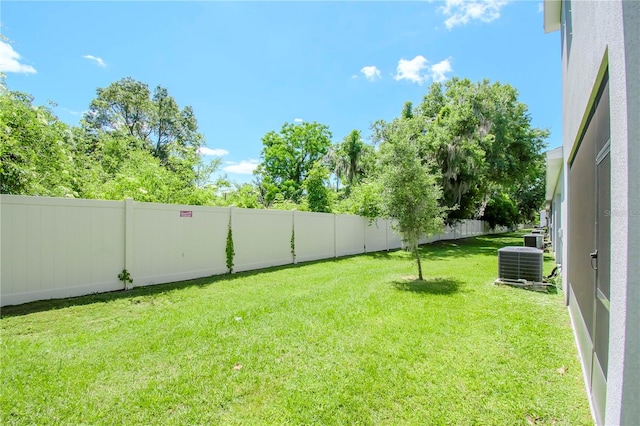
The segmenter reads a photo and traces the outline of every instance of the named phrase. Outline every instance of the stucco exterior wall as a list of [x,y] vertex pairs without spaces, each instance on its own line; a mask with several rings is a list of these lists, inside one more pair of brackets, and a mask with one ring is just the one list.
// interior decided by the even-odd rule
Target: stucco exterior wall
[[[621,308],[612,318],[611,327],[612,332],[611,351],[618,355],[613,361],[614,371],[609,380],[621,385],[622,391],[611,394],[607,401],[607,407],[612,416],[607,415],[608,425],[619,420],[619,424],[632,424],[640,420],[640,331],[640,250],[640,1],[623,2],[624,48],[625,48],[626,98],[622,103],[626,109],[626,122],[622,122],[622,111],[620,116],[621,136],[626,129],[626,136],[616,148],[613,167],[612,185],[616,193],[615,203],[612,195],[612,207],[626,212],[626,221],[612,221],[612,261],[612,284],[619,293],[614,300],[612,291],[612,308]],[[619,250],[615,249],[616,241],[624,241]]]
[[[640,416],[640,284],[640,113],[639,105],[640,93],[640,1],[575,1],[562,3],[570,7],[570,16],[566,8],[562,15],[570,19],[571,35],[563,37],[563,141],[566,171],[576,149],[585,118],[591,108],[595,91],[600,82],[603,69],[608,68],[610,89],[611,149],[611,273],[610,336],[605,425],[636,424]],[[566,208],[563,213],[562,222],[569,226]],[[565,188],[569,188],[568,181],[565,172]],[[564,283],[567,278],[566,269],[563,274]],[[565,260],[567,247],[565,243]]]

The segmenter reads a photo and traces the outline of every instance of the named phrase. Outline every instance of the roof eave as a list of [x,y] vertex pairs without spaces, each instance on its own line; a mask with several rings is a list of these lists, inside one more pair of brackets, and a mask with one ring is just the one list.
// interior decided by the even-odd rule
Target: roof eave
[[561,173],[563,165],[563,147],[558,147],[558,148],[551,150],[546,153],[546,161],[547,165],[546,178],[545,199],[548,203],[553,199],[558,182],[561,177]]
[[548,33],[560,30],[561,26],[561,12],[562,4],[561,0],[544,0],[544,29],[545,33]]

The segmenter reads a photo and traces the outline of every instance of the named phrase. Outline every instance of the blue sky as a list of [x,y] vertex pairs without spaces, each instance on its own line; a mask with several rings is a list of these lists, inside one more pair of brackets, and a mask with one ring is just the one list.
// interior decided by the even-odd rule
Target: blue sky
[[520,100],[528,105],[534,127],[550,128],[549,149],[561,145],[561,80],[559,32],[544,35],[541,2],[493,0],[411,2],[29,2],[1,1],[0,6],[1,31],[8,41],[0,42],[0,71],[4,71],[9,89],[31,93],[38,105],[54,100],[56,113],[65,123],[76,124],[95,96],[96,89],[128,76],[147,83],[151,89],[158,85],[166,87],[180,106],[192,105],[210,153],[223,154],[223,168],[231,180],[242,182],[252,181],[251,172],[260,159],[262,135],[272,130],[279,130],[284,122],[315,121],[328,125],[336,143],[355,128],[368,135],[371,122],[380,119],[390,120],[399,115],[405,101],[419,102],[434,80],[440,81],[456,76],[477,81],[485,78],[513,85],[520,92]]

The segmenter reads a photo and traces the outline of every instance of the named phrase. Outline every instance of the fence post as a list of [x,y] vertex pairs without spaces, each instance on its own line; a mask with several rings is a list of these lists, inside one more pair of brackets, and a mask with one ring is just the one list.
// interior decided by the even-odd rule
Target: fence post
[[338,257],[337,250],[337,216],[334,212],[333,216],[334,220],[334,231],[333,235],[334,243],[334,258],[336,258]]
[[386,250],[388,253],[389,249],[389,223],[388,219],[384,219],[385,223],[385,228],[386,246]]
[[366,245],[367,235],[367,220],[363,218],[362,217],[363,225],[363,230],[364,228],[363,237],[363,253],[367,253]]
[[[125,222],[124,230],[125,234],[124,261],[124,269],[128,271],[133,277],[135,274],[135,264],[134,241],[134,224],[133,199],[129,198],[125,198]],[[125,282],[125,289],[133,288],[133,284],[131,283]]]

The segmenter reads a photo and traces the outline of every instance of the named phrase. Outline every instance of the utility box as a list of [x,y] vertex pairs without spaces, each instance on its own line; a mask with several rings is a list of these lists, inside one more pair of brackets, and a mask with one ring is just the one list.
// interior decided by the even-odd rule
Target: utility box
[[529,234],[524,235],[524,246],[527,247],[533,247],[538,249],[542,249],[543,247],[543,234],[531,233]]
[[504,247],[498,250],[499,279],[516,280],[523,280],[535,282],[542,282],[543,276],[543,251],[539,249],[531,247]]

